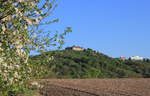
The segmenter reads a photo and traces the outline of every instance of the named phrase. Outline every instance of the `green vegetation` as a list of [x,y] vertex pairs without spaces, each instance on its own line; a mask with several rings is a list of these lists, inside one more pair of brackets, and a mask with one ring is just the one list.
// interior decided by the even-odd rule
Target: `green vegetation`
[[[64,37],[68,32],[72,31],[70,27],[65,28],[64,32],[60,33],[56,31],[51,31],[51,29],[45,29],[44,31],[42,26],[46,27],[53,23],[60,21],[57,19],[51,19],[52,14],[54,10],[57,6],[56,0],[0,0],[0,95],[3,96],[16,96],[16,94],[24,89],[24,86],[27,80],[31,80],[31,78],[34,78],[34,74],[37,74],[34,72],[37,72],[43,69],[38,69],[39,66],[33,66],[28,64],[28,58],[31,51],[37,52],[40,53],[44,52],[55,46],[56,47],[61,47],[62,44],[64,44],[64,40],[63,42]],[[41,72],[40,74],[36,73],[40,76]],[[34,73],[33,75],[32,73],[33,71]]]
[[[123,61],[118,59],[112,58],[108,56],[98,52],[94,51],[91,49],[86,49],[88,50],[81,51],[65,50],[57,51],[53,51],[47,52],[41,55],[35,56],[30,57],[29,63],[33,66],[39,66],[40,69],[43,66],[46,68],[42,70],[44,71],[48,70],[42,75],[48,75],[44,78],[58,77],[56,78],[137,78],[142,77],[146,78],[150,77],[150,63],[148,60],[142,61],[133,61],[129,60]],[[51,58],[52,60],[51,56],[53,56],[53,60],[49,61],[48,62],[48,58],[45,58],[45,56]],[[52,70],[51,71],[50,75],[48,72],[48,71]]]

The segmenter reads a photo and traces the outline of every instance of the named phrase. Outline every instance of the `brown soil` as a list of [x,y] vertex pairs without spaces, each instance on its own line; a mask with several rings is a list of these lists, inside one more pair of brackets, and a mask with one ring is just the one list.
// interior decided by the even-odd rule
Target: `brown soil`
[[43,83],[47,85],[44,88],[40,89],[40,93],[44,96],[150,96],[150,79],[42,79],[44,80],[39,80],[39,82],[45,82]]

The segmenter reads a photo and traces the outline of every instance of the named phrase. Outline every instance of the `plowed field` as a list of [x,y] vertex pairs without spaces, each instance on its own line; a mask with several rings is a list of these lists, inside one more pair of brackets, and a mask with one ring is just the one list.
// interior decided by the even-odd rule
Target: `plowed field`
[[47,85],[44,88],[40,89],[40,93],[44,96],[150,96],[150,79],[42,79],[44,80],[39,80],[39,82],[43,82]]

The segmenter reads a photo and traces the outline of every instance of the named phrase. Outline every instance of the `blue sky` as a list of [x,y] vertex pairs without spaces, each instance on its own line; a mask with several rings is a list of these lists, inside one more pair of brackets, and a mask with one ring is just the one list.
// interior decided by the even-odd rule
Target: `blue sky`
[[52,25],[48,28],[55,29],[57,29],[61,31],[67,26],[71,26],[73,30],[73,32],[67,35],[65,39],[66,43],[64,47],[68,46],[77,45],[87,48],[91,48],[98,51],[113,57],[125,56],[127,57],[136,55],[150,58],[150,5],[150,0],[59,0],[58,2],[58,6],[54,12],[51,18],[55,18],[55,17],[60,19],[60,22]]

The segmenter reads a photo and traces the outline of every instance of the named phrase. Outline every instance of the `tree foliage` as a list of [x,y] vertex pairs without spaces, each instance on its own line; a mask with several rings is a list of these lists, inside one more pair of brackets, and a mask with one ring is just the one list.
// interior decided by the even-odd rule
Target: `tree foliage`
[[63,34],[58,35],[57,33],[53,33],[54,35],[52,36],[50,31],[48,30],[41,30],[40,27],[46,24],[50,24],[56,22],[58,22],[58,19],[52,20],[46,19],[44,18],[48,18],[56,7],[57,5],[55,1],[56,0],[0,0],[0,84],[1,82],[0,87],[2,91],[2,93],[5,89],[7,91],[12,89],[9,88],[14,88],[13,86],[19,85],[22,84],[25,79],[29,79],[29,75],[27,75],[31,72],[31,68],[28,67],[28,63],[27,62],[30,50],[34,50],[40,52],[49,48],[49,46],[55,45],[56,42],[63,44],[63,39],[67,32],[71,31],[71,28],[69,27],[65,30]]

